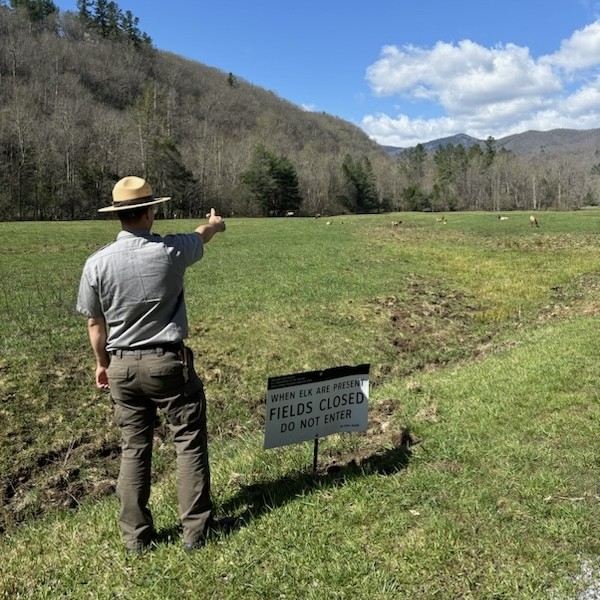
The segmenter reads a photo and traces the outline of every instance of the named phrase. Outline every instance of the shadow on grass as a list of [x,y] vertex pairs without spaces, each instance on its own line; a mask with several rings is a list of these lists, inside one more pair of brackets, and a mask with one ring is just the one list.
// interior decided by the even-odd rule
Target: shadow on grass
[[[296,472],[271,481],[264,481],[244,486],[228,501],[220,506],[220,512],[226,515],[236,515],[216,521],[211,535],[221,537],[232,533],[250,522],[296,498],[313,490],[341,487],[350,480],[372,474],[392,475],[402,470],[408,466],[412,454],[411,447],[421,442],[405,428],[392,442],[394,447],[373,453],[349,453],[331,460],[330,464],[322,465],[315,473],[311,470]],[[154,540],[156,544],[172,544],[180,540],[182,528],[179,524],[172,527],[164,528],[156,532]]]
[[274,480],[261,482],[241,487],[235,496],[220,507],[224,514],[238,514],[239,520],[237,528],[290,501],[313,490],[340,487],[350,480],[372,474],[392,475],[407,467],[411,457],[411,447],[419,442],[408,430],[404,430],[395,443],[394,447],[368,455],[351,454],[341,457],[343,462],[334,462],[315,471],[297,472]]

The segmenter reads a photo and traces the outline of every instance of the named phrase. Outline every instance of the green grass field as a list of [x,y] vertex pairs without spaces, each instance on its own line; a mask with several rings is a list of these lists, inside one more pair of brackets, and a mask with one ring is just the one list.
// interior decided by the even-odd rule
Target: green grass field
[[[509,213],[506,222],[489,213],[451,213],[443,224],[432,214],[410,213],[325,219],[229,219],[227,230],[206,246],[205,258],[187,273],[186,298],[197,367],[207,387],[213,488],[217,515],[238,515],[244,526],[189,555],[182,552],[174,484],[174,453],[164,426],[157,428],[151,505],[161,539],[153,550],[137,558],[125,554],[118,531],[114,486],[119,467],[119,433],[113,424],[110,398],[93,387],[94,365],[83,318],[74,311],[79,276],[86,256],[115,237],[119,222],[51,223],[0,223],[0,492],[0,598],[402,599],[406,598],[571,599],[591,583],[580,575],[584,567],[600,578],[600,252],[600,212],[538,213],[539,229],[530,227],[526,213]],[[321,439],[317,474],[312,472],[312,443],[262,450],[266,378],[287,373],[370,362],[369,432]],[[155,228],[160,233],[191,230],[196,224],[188,221],[158,221]]]

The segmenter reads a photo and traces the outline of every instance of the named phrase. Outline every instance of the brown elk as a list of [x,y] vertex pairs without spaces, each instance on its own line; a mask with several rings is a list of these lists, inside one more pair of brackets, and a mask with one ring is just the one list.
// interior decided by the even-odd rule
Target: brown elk
[[539,227],[539,224],[535,216],[534,215],[530,215],[529,220],[531,226]]

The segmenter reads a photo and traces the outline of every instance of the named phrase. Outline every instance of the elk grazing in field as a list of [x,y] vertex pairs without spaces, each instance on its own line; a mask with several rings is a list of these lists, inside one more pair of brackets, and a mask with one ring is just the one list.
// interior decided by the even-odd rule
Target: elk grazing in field
[[530,215],[529,220],[531,226],[539,227],[539,224],[535,216],[534,215]]
[[392,227],[398,227],[402,222],[403,221],[392,221]]
[[499,215],[498,218],[498,219],[503,221],[504,220],[508,220],[508,216],[503,216]]

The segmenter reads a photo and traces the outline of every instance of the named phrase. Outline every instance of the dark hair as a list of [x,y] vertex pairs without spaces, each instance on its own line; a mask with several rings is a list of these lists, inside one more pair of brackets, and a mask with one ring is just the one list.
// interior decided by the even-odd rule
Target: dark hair
[[138,207],[120,211],[117,213],[119,218],[121,222],[136,221],[148,210],[148,205],[143,207]]

